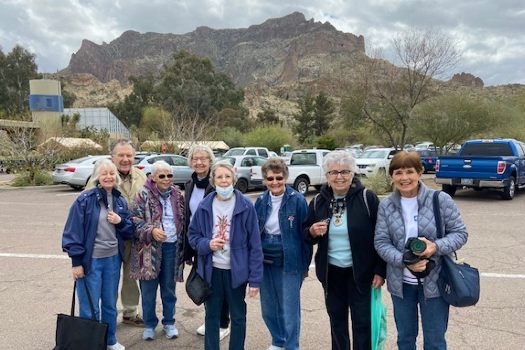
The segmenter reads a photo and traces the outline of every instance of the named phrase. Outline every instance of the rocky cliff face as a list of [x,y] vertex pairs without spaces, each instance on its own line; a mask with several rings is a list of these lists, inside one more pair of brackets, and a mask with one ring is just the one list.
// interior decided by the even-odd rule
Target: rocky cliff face
[[134,31],[126,31],[118,38],[109,43],[99,45],[87,40],[83,40],[81,47],[72,57],[66,71],[73,73],[90,73],[103,82],[115,79],[125,84],[129,76],[158,71],[172,56],[175,51],[185,49],[199,55],[209,57],[218,70],[229,75],[236,84],[244,87],[253,82],[261,80],[269,86],[292,82],[306,82],[319,79],[329,73],[330,76],[344,76],[346,70],[351,68],[353,60],[363,56],[365,51],[363,36],[357,36],[336,30],[329,22],[323,23],[306,20],[303,14],[297,12],[281,18],[270,19],[261,24],[244,29],[228,29],[216,30],[206,27],[199,27],[195,31],[183,35],[151,33],[142,34]]

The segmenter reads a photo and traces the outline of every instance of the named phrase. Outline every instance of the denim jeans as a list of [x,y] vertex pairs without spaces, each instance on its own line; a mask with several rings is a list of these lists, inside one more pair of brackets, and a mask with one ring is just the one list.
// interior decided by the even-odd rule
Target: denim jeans
[[176,297],[175,290],[175,264],[177,251],[176,246],[176,242],[172,243],[168,243],[164,242],[161,247],[162,251],[162,256],[159,273],[156,279],[148,280],[141,280],[140,284],[142,299],[143,319],[145,328],[155,328],[159,321],[156,314],[156,304],[157,290],[160,284],[160,291],[163,314],[162,325],[172,325],[176,322],[174,318],[175,312]]
[[205,303],[205,329],[204,350],[220,350],[219,330],[219,326],[223,304],[223,300],[227,300],[230,309],[231,327],[229,350],[243,350],[244,348],[246,333],[246,312],[247,310],[245,301],[246,287],[246,283],[236,288],[232,288],[231,275],[231,271],[213,267],[211,285],[212,293]]
[[418,285],[412,285],[403,283],[403,298],[392,295],[393,307],[395,321],[398,334],[397,344],[399,350],[416,350],[416,340],[418,333],[418,303],[422,324],[425,350],[447,350],[445,335],[448,324],[449,306],[441,297],[425,299],[423,287]]
[[91,312],[87,295],[83,283],[86,282],[91,296],[95,312],[95,318],[108,323],[108,335],[107,344],[110,345],[117,343],[116,334],[117,312],[117,299],[120,276],[121,259],[118,253],[116,255],[105,258],[93,258],[90,271],[82,280],[77,281],[77,292],[79,303],[79,315],[83,318],[91,318]]
[[351,344],[349,334],[349,314],[348,310],[350,310],[352,333],[352,349],[357,350],[369,350],[371,346],[371,288],[364,292],[358,289],[354,279],[352,267],[343,268],[332,265],[328,265],[328,275],[326,289],[326,298],[325,302],[330,321],[332,345],[332,350],[347,350],[351,348]]
[[[286,273],[283,266],[275,266],[271,264],[264,264],[264,273],[260,291],[262,317],[272,337],[272,345],[283,348],[287,350],[299,350],[300,326],[301,321],[300,300],[300,290],[302,285],[303,277],[302,273]],[[281,236],[266,235],[264,239],[274,241],[280,241]]]

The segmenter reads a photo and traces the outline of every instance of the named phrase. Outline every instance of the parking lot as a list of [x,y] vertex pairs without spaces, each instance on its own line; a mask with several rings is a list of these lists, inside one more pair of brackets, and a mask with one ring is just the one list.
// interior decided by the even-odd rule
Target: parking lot
[[[14,189],[0,186],[0,297],[0,342],[2,349],[53,349],[56,314],[70,312],[72,280],[70,276],[70,261],[61,250],[61,235],[68,209],[79,192],[64,185],[36,188]],[[458,191],[455,199],[466,222],[470,237],[466,246],[459,252],[459,256],[480,269],[482,288],[481,301],[474,307],[461,309],[451,308],[448,336],[449,349],[523,349],[525,342],[525,257],[525,192],[518,193],[513,201],[502,201],[496,192]],[[142,331],[138,328],[119,325],[117,336],[127,349],[203,349],[203,338],[194,333],[203,320],[203,307],[194,306],[186,295],[183,284],[178,284],[176,318],[180,336],[177,340],[166,340],[159,331],[156,341],[146,343],[141,340]],[[330,332],[321,289],[312,267],[302,289],[302,323],[301,340],[302,350],[330,349]],[[261,318],[259,299],[248,299],[248,323],[246,349],[263,350],[269,346],[270,338]],[[383,288],[383,298],[388,307],[388,338],[387,349],[395,349],[395,331],[389,294]],[[248,196],[255,200],[258,192],[250,192]],[[222,341],[222,348],[227,349],[227,341]],[[1,175],[0,185],[6,178]]]

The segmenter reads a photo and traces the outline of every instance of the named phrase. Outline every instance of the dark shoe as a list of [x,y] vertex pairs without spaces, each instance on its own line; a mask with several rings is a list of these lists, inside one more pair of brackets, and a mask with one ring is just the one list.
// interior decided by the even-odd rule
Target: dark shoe
[[144,326],[144,322],[140,316],[138,315],[134,315],[136,316],[123,316],[123,318],[122,323],[138,327],[142,327]]

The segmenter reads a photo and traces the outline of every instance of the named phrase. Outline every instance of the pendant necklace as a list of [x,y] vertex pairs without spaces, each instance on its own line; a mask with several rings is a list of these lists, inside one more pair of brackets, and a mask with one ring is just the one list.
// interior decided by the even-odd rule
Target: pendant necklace
[[344,199],[345,198],[338,198],[340,199],[332,200],[332,207],[333,221],[335,226],[340,226],[343,222],[343,218],[342,218],[345,212],[346,207],[346,203]]

